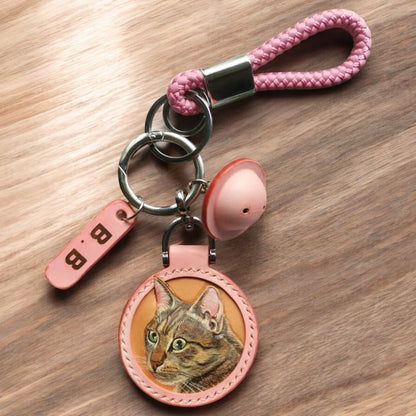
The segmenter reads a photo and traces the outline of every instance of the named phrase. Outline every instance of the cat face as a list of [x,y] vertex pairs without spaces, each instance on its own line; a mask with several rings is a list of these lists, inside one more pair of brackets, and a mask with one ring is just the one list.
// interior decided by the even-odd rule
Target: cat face
[[154,283],[157,306],[156,314],[146,327],[145,334],[145,344],[147,355],[147,367],[159,382],[166,385],[175,386],[175,391],[199,391],[214,385],[227,375],[235,367],[241,352],[241,343],[228,327],[219,293],[214,287],[208,286],[199,298],[192,304],[185,303],[177,297],[165,282],[157,278]]

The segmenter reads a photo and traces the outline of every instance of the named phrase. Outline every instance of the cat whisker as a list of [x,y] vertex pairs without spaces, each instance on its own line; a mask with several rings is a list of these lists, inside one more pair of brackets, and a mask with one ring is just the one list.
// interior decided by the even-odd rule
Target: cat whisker
[[188,381],[184,383],[181,389],[181,392],[192,393],[193,393],[197,392],[195,388],[193,388],[192,383]]
[[198,383],[192,381],[192,380],[188,380],[184,383],[184,387],[190,392],[195,393],[205,390],[205,388],[201,385]]

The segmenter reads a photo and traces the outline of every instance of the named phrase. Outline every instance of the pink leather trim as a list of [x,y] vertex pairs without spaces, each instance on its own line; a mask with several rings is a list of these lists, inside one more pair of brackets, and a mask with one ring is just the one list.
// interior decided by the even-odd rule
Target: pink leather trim
[[208,264],[207,260],[209,254],[209,250],[208,246],[204,245],[186,245],[186,246],[174,244],[169,246],[170,267],[163,270],[174,269],[185,269],[189,268],[191,263],[194,269],[205,268]]
[[[147,278],[134,292],[125,306],[121,319],[119,330],[119,348],[124,367],[136,385],[146,393],[158,401],[175,406],[188,407],[200,406],[211,403],[221,398],[236,388],[246,375],[254,361],[258,344],[258,327],[254,312],[248,300],[239,287],[225,275],[208,266],[208,246],[170,246],[171,265],[167,268],[162,270]],[[163,388],[156,384],[146,376],[136,361],[132,350],[130,333],[133,319],[136,310],[146,295],[153,290],[155,276],[167,281],[185,277],[192,277],[204,280],[217,286],[226,292],[233,300],[239,309],[244,320],[245,336],[244,348],[239,362],[236,367],[227,378],[216,386],[198,393],[176,393]],[[206,259],[202,265],[202,258]]]

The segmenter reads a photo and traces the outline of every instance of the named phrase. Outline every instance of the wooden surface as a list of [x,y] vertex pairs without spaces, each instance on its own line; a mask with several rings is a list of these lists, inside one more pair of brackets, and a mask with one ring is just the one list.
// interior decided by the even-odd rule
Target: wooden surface
[[[118,354],[117,329],[123,306],[137,285],[161,267],[161,235],[170,218],[140,215],[136,228],[71,291],[55,291],[42,276],[45,266],[84,224],[109,201],[121,197],[117,179],[117,165],[120,154],[129,141],[142,132],[145,116],[153,101],[164,93],[171,78],[183,70],[202,67],[250,50],[307,15],[339,5],[330,1],[159,1],[4,0],[0,3],[1,265],[1,340],[0,415],[162,415],[166,414],[237,415],[416,415],[416,129],[415,124],[416,8],[415,1],[346,1],[341,5],[364,16],[373,33],[372,57],[362,73],[347,84],[326,91],[265,93],[214,112],[214,134],[203,154],[208,179],[226,163],[240,157],[252,157],[263,164],[268,180],[268,207],[260,221],[238,240],[218,243],[217,269],[233,278],[246,293],[256,312],[260,328],[260,345],[257,359],[246,380],[231,395],[208,407],[188,411],[161,405],[139,391],[125,373]],[[133,174],[135,188],[153,204],[171,203],[175,188],[185,185],[194,172],[190,163],[173,167],[156,162],[145,152]],[[340,63],[349,52],[349,37],[336,31],[306,42],[271,65],[274,70],[318,69]],[[172,238],[176,243],[182,238],[180,232]],[[199,213],[200,199],[193,210]]]

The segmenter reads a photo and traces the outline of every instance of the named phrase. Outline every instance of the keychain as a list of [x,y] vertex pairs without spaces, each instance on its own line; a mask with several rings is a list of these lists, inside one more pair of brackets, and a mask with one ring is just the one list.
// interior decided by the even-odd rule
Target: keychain
[[[166,94],[156,101],[148,112],[143,133],[127,145],[120,158],[118,172],[120,188],[128,202],[120,199],[111,202],[90,221],[80,232],[46,267],[45,276],[52,285],[64,290],[76,284],[137,222],[140,213],[161,216],[175,216],[164,232],[162,239],[162,256],[163,268],[142,281],[129,299],[122,314],[119,330],[119,348],[124,367],[136,385],[153,398],[167,404],[190,407],[212,403],[232,391],[243,380],[254,361],[258,344],[258,327],[253,308],[240,288],[231,278],[211,267],[216,257],[215,240],[228,240],[238,237],[260,218],[266,207],[266,178],[261,165],[252,159],[244,158],[230,162],[209,181],[205,179],[204,165],[200,153],[211,137],[213,129],[212,109],[246,97],[263,90],[304,89],[329,87],[347,81],[362,68],[370,54],[371,35],[363,19],[351,11],[335,9],[308,17],[251,52],[203,69],[183,72],[173,79]],[[315,34],[333,28],[345,29],[352,36],[353,47],[349,56],[343,64],[328,70],[311,72],[253,73],[277,56]],[[128,178],[129,162],[141,150],[148,147],[159,160],[170,163],[192,162],[196,172],[187,185],[178,187],[169,206],[157,206],[146,203],[144,197],[135,193],[130,186]],[[169,245],[172,230],[181,226],[192,234],[197,227],[206,231],[208,240],[206,245]],[[195,128],[179,130],[170,119],[170,109],[184,116],[202,114]],[[161,108],[166,129],[156,131],[152,126],[155,115]],[[204,193],[200,219],[192,214],[192,203]],[[178,156],[168,155],[162,145],[167,143],[179,147],[184,153]],[[197,135],[200,139],[197,146],[192,141]]]
[[[192,186],[201,186],[203,167],[201,155],[194,159],[195,179],[188,194],[183,188],[176,191],[174,205],[169,207],[158,207],[147,205],[142,197],[137,197],[129,186],[127,176],[128,160],[151,139],[147,132],[130,143],[122,154],[119,165],[119,178],[122,191],[130,203],[149,213],[165,214],[175,210],[179,216],[167,228],[162,239],[162,257],[165,268],[146,279],[132,295],[123,312],[119,332],[119,343],[122,360],[126,370],[134,382],[149,395],[165,403],[180,406],[197,406],[217,400],[232,390],[242,381],[252,364],[257,350],[258,340],[258,330],[253,308],[239,287],[227,276],[210,267],[215,261],[215,239],[230,239],[242,233],[262,215],[266,204],[266,188],[264,172],[258,163],[250,159],[240,159],[229,164],[218,173],[207,188],[203,203],[203,216],[209,236],[209,244],[197,246],[169,245],[170,234],[176,226],[183,224],[187,230],[192,231],[195,225],[202,226],[201,220],[191,214]],[[162,139],[174,142],[190,152],[196,150],[192,146],[186,147],[187,139],[160,133],[153,144]]]

